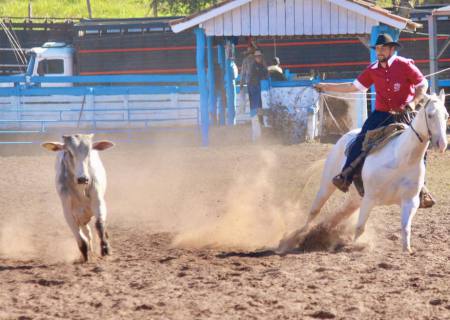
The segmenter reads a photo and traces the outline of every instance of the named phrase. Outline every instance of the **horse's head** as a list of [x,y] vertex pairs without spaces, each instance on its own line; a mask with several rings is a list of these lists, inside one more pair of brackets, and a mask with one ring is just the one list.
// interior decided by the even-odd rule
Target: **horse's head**
[[445,107],[445,93],[442,89],[438,97],[436,94],[431,95],[426,98],[425,106],[420,113],[424,118],[430,140],[431,146],[441,152],[445,152],[448,143],[446,131],[447,131],[447,122],[449,115]]

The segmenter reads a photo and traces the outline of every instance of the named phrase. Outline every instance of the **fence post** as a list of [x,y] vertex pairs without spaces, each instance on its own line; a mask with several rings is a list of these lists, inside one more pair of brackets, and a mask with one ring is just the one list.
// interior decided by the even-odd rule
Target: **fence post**
[[205,34],[202,28],[195,29],[196,39],[196,64],[197,68],[198,82],[200,94],[200,112],[201,122],[202,142],[203,146],[207,146],[209,142],[209,125],[208,102],[208,92],[206,75],[205,60]]
[[177,110],[178,102],[178,97],[179,93],[177,92],[173,93],[170,94],[171,105],[171,109],[172,107],[174,111],[173,112],[177,114],[177,118],[180,114],[180,110]]
[[[129,94],[128,92],[123,95],[123,107],[126,111],[125,110],[126,118],[127,122],[129,123],[130,118],[129,103]],[[125,116],[123,116],[124,121],[125,120]]]
[[88,92],[86,96],[86,109],[91,110],[92,117],[93,129],[96,130],[96,118],[95,109],[94,92],[94,88],[91,87],[86,89],[88,89]]
[[236,105],[235,99],[236,95],[236,90],[234,76],[234,71],[232,65],[233,64],[234,46],[229,39],[226,42],[226,54],[225,67],[225,84],[227,100],[227,125],[235,125]]
[[217,122],[217,110],[216,106],[215,83],[215,67],[213,51],[213,37],[208,35],[207,40],[207,50],[208,72],[208,91],[209,95],[208,97],[209,111],[214,124],[218,123]]
[[436,17],[432,13],[428,17],[428,22],[429,44],[429,60],[430,74],[433,74],[430,78],[430,93],[436,93],[438,85],[437,84],[437,76],[433,73],[436,73],[438,69],[437,54],[438,49],[437,44],[437,32]]
[[[225,94],[223,89],[225,78],[224,76],[221,78],[223,79],[221,88],[217,88],[219,93],[218,98],[219,98],[218,102],[219,116],[219,124],[221,125],[225,125],[225,107],[223,104],[224,97],[221,95]],[[224,47],[222,43],[217,44],[218,56],[218,62],[220,66],[222,73],[223,76],[224,75],[225,65],[225,54]]]

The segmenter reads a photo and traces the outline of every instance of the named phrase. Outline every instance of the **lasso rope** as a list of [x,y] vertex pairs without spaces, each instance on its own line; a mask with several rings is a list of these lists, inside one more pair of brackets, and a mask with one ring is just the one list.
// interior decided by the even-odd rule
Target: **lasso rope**
[[[321,95],[335,98],[345,100],[360,100],[360,98],[356,98],[342,97],[337,95],[333,95],[328,93],[320,92]],[[373,92],[350,92],[345,94],[358,95],[374,95],[377,93]],[[430,77],[434,75],[442,73],[450,70],[450,67],[438,71],[434,73],[428,74],[423,77],[427,78]],[[450,96],[450,92],[449,94],[444,95],[446,96]]]

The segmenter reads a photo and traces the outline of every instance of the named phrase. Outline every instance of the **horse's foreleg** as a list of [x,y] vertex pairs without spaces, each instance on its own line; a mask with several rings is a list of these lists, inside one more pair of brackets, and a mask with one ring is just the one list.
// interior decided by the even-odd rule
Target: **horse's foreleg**
[[278,246],[275,252],[279,254],[283,254],[291,250],[297,246],[304,233],[308,230],[309,226],[312,221],[318,214],[325,203],[336,189],[336,187],[330,182],[322,185],[314,201],[312,206],[306,223],[303,227],[285,235],[280,241]]
[[361,206],[358,220],[356,228],[355,236],[354,241],[356,241],[364,232],[366,223],[368,219],[371,210],[374,206],[374,204],[372,200],[371,199],[363,198]]
[[345,201],[344,205],[340,208],[338,210],[329,220],[325,226],[329,229],[333,229],[343,221],[348,218],[360,207],[361,203],[361,198],[357,195],[356,194]]
[[411,228],[412,220],[419,206],[419,201],[418,197],[402,201],[401,210],[401,227],[402,233],[403,251],[407,252],[412,253],[410,242],[411,232]]
[[315,219],[326,202],[337,188],[334,185],[331,181],[327,181],[326,183],[322,184],[319,191],[316,196],[314,201],[311,207],[308,218],[306,223],[305,228]]

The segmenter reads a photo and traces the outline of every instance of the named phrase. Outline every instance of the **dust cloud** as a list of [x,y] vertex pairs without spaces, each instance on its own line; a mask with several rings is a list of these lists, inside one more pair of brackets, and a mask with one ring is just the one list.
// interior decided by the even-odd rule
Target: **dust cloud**
[[216,221],[204,223],[200,220],[194,228],[180,232],[173,241],[173,246],[178,247],[210,248],[232,250],[255,250],[275,247],[290,224],[302,214],[298,206],[293,203],[286,203],[282,206],[278,206],[274,198],[274,188],[275,184],[271,181],[278,167],[277,158],[273,152],[260,150],[258,154],[263,165],[254,172],[252,170],[243,172],[227,189],[224,196],[225,210]]
[[[276,247],[284,235],[302,226],[306,219],[307,213],[317,191],[324,162],[316,160],[317,147],[305,144],[289,148],[278,144],[252,144],[242,141],[242,135],[238,133],[237,143],[233,144],[233,137],[227,137],[227,144],[208,147],[190,146],[183,140],[175,147],[162,142],[151,144],[135,144],[117,143],[116,148],[100,153],[109,178],[106,199],[108,211],[107,224],[110,229],[112,248],[116,245],[114,237],[115,230],[125,230],[133,234],[143,228],[147,232],[169,232],[175,235],[172,246],[187,248],[208,248],[249,251]],[[59,198],[55,190],[54,169],[55,154],[47,152],[37,146],[31,155],[23,156],[0,157],[0,167],[10,173],[0,183],[0,188],[4,191],[0,200],[0,207],[3,211],[0,229],[0,258],[27,259],[45,259],[51,261],[72,261],[79,257],[78,249],[74,238],[64,220]],[[325,206],[322,214],[324,218],[343,201],[338,197]]]
[[[42,176],[48,173],[46,169],[24,172],[23,168],[29,166],[40,166],[44,161],[30,157],[25,157],[20,159],[8,158],[10,163],[6,164],[4,158],[0,158],[0,166],[3,164],[14,172],[13,178],[15,183],[4,178],[0,184],[2,195],[0,202],[1,213],[0,234],[0,258],[8,258],[18,260],[44,260],[51,263],[68,262],[78,259],[78,249],[75,241],[65,221],[59,205],[59,200],[54,189],[54,183],[46,185],[47,176]],[[53,177],[49,177],[51,182]]]

